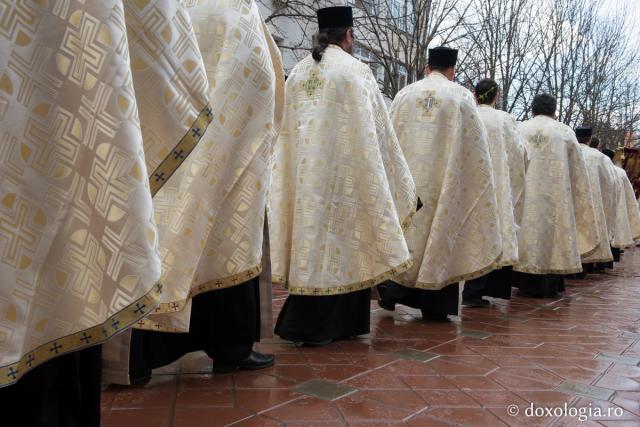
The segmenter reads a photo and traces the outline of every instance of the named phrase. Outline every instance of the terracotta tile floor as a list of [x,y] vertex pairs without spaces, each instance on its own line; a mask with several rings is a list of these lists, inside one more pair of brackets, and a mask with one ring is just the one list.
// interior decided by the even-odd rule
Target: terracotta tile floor
[[[461,316],[448,324],[422,322],[416,310],[403,309],[391,314],[372,304],[372,334],[353,341],[343,341],[321,348],[298,348],[275,339],[259,344],[259,350],[277,354],[277,366],[263,371],[220,376],[210,375],[211,362],[203,353],[194,353],[156,372],[150,384],[137,388],[110,387],[103,393],[103,423],[104,427],[187,426],[323,426],[504,426],[640,426],[640,247],[627,252],[616,269],[605,274],[590,275],[588,279],[568,281],[566,296],[557,300],[536,300],[515,295],[511,301],[494,301],[490,308],[462,309]],[[296,387],[312,379],[322,379],[350,387],[342,387],[350,392],[333,402],[299,394]],[[552,414],[565,406],[593,416],[583,423],[576,417]],[[274,300],[276,314],[287,295],[284,290],[276,288]],[[527,409],[532,406],[546,416],[526,417]],[[439,355],[434,360],[414,350]],[[460,335],[462,331],[482,332],[487,335],[470,334]],[[422,355],[426,363],[410,359]],[[560,384],[567,392],[555,391]],[[606,401],[593,397],[611,396]],[[519,416],[511,416],[509,411],[517,411]]]

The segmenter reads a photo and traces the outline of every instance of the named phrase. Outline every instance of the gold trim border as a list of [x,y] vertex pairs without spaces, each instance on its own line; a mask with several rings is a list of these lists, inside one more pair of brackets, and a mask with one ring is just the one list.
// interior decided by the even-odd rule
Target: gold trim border
[[159,191],[188,157],[198,144],[206,131],[213,118],[213,111],[208,103],[201,111],[192,125],[176,146],[172,149],[170,154],[159,164],[149,177],[150,190],[152,197]]
[[545,274],[566,275],[570,274],[574,274],[583,272],[582,265],[578,268],[568,269],[548,269],[538,268],[520,267],[516,265],[514,267],[514,271],[523,273],[544,275]]
[[158,283],[143,296],[126,307],[109,317],[102,323],[66,336],[50,341],[39,346],[22,356],[19,361],[0,367],[0,388],[10,386],[17,382],[20,378],[38,366],[56,357],[96,345],[101,344],[121,332],[127,329],[152,311],[157,305],[161,297],[163,285]]
[[408,260],[393,268],[365,281],[345,285],[341,285],[329,288],[313,288],[298,286],[290,286],[285,277],[276,275],[272,276],[272,283],[282,285],[288,290],[290,295],[309,296],[326,296],[339,295],[371,288],[389,279],[410,269],[413,264],[413,260]]
[[[185,307],[188,300],[202,293],[228,288],[239,285],[253,279],[261,274],[262,270],[262,263],[240,273],[230,276],[205,282],[192,288],[189,293],[186,299],[179,301],[158,304],[155,310],[151,314],[168,314],[180,311]],[[165,326],[147,317],[139,320],[134,326],[137,329],[176,333],[183,333],[185,331]]]

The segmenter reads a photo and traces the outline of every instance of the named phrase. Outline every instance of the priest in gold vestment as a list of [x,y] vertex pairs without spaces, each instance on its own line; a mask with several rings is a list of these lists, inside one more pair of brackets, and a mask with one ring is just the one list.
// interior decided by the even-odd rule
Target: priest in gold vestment
[[495,108],[499,93],[499,86],[494,80],[486,78],[476,84],[474,92],[481,119],[487,131],[493,173],[496,189],[496,195],[503,250],[496,270],[478,278],[470,280],[465,283],[462,296],[464,305],[470,307],[486,306],[490,303],[482,298],[486,296],[496,298],[511,299],[511,288],[512,266],[518,261],[518,245],[517,234],[518,228],[515,215],[516,206],[523,192],[526,162],[523,154],[517,155],[518,150],[522,150],[520,136],[515,119],[509,114]]
[[617,165],[613,164],[613,158],[615,153],[611,150],[606,149],[602,152],[610,159],[616,179],[616,208],[615,221],[613,229],[613,234],[612,245],[616,261],[620,261],[620,255],[623,249],[631,247],[640,242],[640,209],[638,205],[632,185],[625,170]]
[[555,98],[546,93],[535,96],[532,105],[533,118],[521,124],[520,130],[528,145],[529,165],[526,176],[523,215],[519,245],[519,261],[513,270],[520,273],[513,278],[522,293],[535,297],[552,297],[564,290],[564,275],[582,272],[581,259],[594,253],[600,242],[599,230],[593,205],[590,182],[587,166],[573,130],[555,119],[557,104]]
[[420,309],[424,319],[442,321],[458,313],[459,281],[474,279],[498,268],[503,247],[490,152],[486,132],[472,93],[453,81],[458,50],[442,47],[430,50],[425,78],[401,90],[391,105],[392,122],[416,183],[417,192],[424,205],[405,232],[413,263],[409,270],[379,287],[380,305],[392,311],[397,303]]
[[318,10],[319,26],[318,44],[312,54],[295,66],[286,82],[286,104],[282,129],[276,145],[269,213],[269,225],[273,281],[283,284],[290,293],[277,321],[275,332],[284,339],[309,345],[325,345],[335,340],[369,333],[371,288],[382,281],[407,269],[411,262],[402,229],[416,209],[416,196],[413,181],[391,125],[383,96],[369,67],[351,56],[353,29],[352,9],[346,6]]
[[583,274],[604,270],[605,266],[614,259],[611,247],[615,212],[616,180],[615,173],[608,158],[598,150],[591,147],[593,131],[590,126],[580,126],[574,130],[587,166],[591,187],[591,192],[599,230],[600,239],[597,250],[588,257],[583,258]]
[[[157,17],[148,21],[153,28],[138,28],[135,48],[130,51],[134,68],[133,81],[145,88],[162,87],[163,91],[149,91],[141,121],[154,196],[154,218],[158,226],[164,293],[160,306],[149,317],[137,323],[131,336],[129,360],[114,359],[111,379],[115,382],[143,383],[149,380],[152,369],[168,364],[189,352],[202,350],[213,359],[213,371],[219,373],[272,366],[275,357],[252,351],[260,332],[259,277],[262,267],[263,233],[273,145],[279,126],[284,91],[284,78],[279,52],[253,0],[203,0],[184,3],[176,17],[160,25]],[[170,106],[180,111],[191,105],[184,103],[184,94],[194,86],[204,89],[204,99],[191,114],[183,113],[183,121],[194,125],[181,131],[158,113],[162,106]],[[165,73],[166,69],[152,66],[159,45],[164,47],[163,56],[168,63],[181,64],[178,74]],[[129,8],[132,16],[147,13],[148,6],[132,2]],[[177,139],[166,138],[174,129]],[[177,87],[170,83],[177,81],[184,83]]]
[[[2,4],[0,29],[0,291],[0,409],[2,426],[100,426],[101,344],[146,316],[158,305],[161,294],[157,228],[153,220],[152,200],[140,126],[139,88],[134,85],[129,50],[132,46],[129,32],[144,23],[137,17],[125,15],[125,9],[134,2],[103,0],[33,2],[27,0]],[[189,105],[201,103],[204,91],[195,84],[176,101],[186,118],[190,113]],[[169,110],[167,120],[179,113]],[[171,7],[160,7],[163,12],[171,13]],[[173,73],[178,69],[166,64]]]

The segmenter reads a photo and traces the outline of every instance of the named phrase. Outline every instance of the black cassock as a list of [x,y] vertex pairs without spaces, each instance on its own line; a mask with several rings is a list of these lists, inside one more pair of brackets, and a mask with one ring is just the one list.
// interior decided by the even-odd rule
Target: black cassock
[[130,374],[132,382],[144,381],[149,377],[151,370],[171,363],[190,352],[202,350],[216,362],[233,364],[244,360],[251,354],[254,342],[259,341],[260,329],[259,278],[256,278],[237,286],[208,292],[195,296],[192,301],[189,333],[171,333],[141,330],[132,330],[130,357]]
[[101,374],[102,370],[101,350],[102,346],[98,345],[63,355],[48,361],[30,371],[14,385],[0,389],[0,408],[2,420],[0,425],[8,427],[100,427]]
[[440,290],[428,290],[405,287],[393,281],[388,281],[378,287],[381,297],[386,301],[408,306],[413,308],[420,309],[424,318],[441,317],[458,314],[459,296],[459,284],[457,283],[447,286]]
[[513,268],[509,266],[491,272],[478,278],[471,280],[465,282],[463,293],[463,300],[469,300],[480,299],[484,296],[494,297],[492,298],[510,299],[511,295]]
[[513,277],[513,285],[519,289],[525,295],[537,298],[549,298],[557,296],[558,293],[565,291],[565,281],[564,276],[552,274],[533,274],[518,272],[514,272]]
[[342,295],[324,296],[307,296],[289,295],[279,315],[275,328],[275,333],[285,340],[297,342],[318,343],[330,340],[338,340],[366,334],[370,332],[370,311],[371,288]]

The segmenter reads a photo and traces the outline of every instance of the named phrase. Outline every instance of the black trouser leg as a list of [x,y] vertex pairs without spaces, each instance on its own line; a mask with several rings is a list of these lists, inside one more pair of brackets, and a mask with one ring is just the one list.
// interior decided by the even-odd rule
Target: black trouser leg
[[3,415],[0,425],[10,427],[100,427],[101,367],[101,346],[95,346],[58,357],[47,362],[28,373],[14,385],[0,389],[0,410]]
[[471,280],[465,282],[462,295],[463,301],[475,301],[482,300],[483,295],[486,295],[486,291],[487,283],[489,275],[484,275],[484,276]]
[[204,350],[215,362],[234,363],[244,360],[251,354],[254,342],[259,335],[259,302],[257,290],[258,286],[258,277],[246,283],[229,288],[209,292],[196,296],[193,300],[190,335],[199,348]]
[[258,277],[240,285],[208,292],[195,296],[192,301],[190,325],[189,333],[168,333],[133,329],[131,341],[130,372],[132,378],[141,378],[150,374],[150,370],[172,363],[187,353],[203,349],[211,358],[223,363],[234,363],[243,360],[251,354],[254,342],[259,336],[260,326]]

